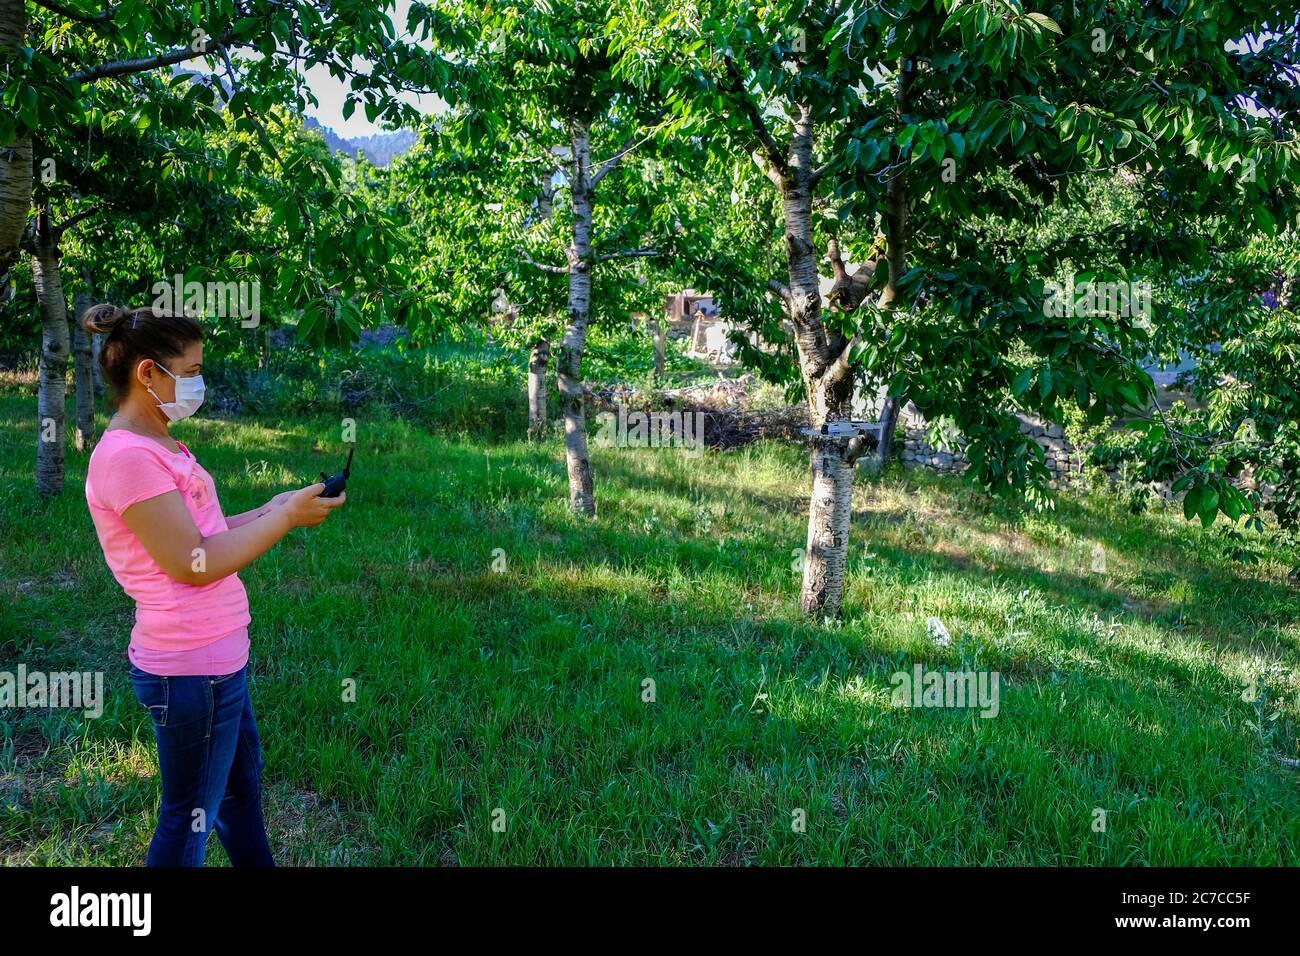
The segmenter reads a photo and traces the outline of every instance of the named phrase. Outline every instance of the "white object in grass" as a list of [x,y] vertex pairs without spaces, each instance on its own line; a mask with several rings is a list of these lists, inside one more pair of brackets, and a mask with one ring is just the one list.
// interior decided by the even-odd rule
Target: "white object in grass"
[[940,618],[932,616],[927,619],[927,633],[934,641],[939,646],[947,646],[951,644],[952,640],[950,635]]

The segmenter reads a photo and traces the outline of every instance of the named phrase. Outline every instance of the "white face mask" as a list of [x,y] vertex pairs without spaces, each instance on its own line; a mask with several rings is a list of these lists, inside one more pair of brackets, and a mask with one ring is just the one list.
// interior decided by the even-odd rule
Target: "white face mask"
[[159,401],[159,407],[171,422],[178,421],[194,414],[203,403],[205,392],[205,387],[202,376],[178,377],[160,364],[156,363],[157,367],[174,379],[176,383],[176,402],[162,402],[152,388],[148,389],[151,395]]

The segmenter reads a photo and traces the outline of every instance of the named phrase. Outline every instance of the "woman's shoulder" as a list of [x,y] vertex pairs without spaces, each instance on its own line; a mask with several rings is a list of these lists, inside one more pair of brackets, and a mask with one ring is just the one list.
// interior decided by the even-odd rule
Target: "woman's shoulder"
[[86,491],[88,501],[120,513],[132,503],[182,487],[194,466],[193,460],[179,453],[172,453],[150,438],[120,429],[104,432],[91,455],[87,470]]
[[153,439],[125,429],[118,428],[104,431],[90,454],[87,469],[87,484],[93,483],[109,473],[120,474],[124,471],[159,470],[175,472],[177,463],[188,461],[185,454],[170,451]]
[[137,457],[143,453],[160,458],[170,453],[154,440],[123,428],[105,430],[100,436],[90,455],[89,463],[93,465],[97,462],[103,464],[122,455]]

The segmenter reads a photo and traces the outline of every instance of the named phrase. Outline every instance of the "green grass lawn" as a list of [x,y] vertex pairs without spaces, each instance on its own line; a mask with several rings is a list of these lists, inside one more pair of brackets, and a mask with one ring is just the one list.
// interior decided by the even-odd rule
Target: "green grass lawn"
[[[1290,556],[1265,549],[1253,565],[1231,560],[1232,542],[1166,511],[1135,516],[1110,498],[1062,499],[1055,514],[1021,515],[955,481],[911,472],[858,481],[844,619],[817,625],[799,616],[793,551],[805,543],[808,459],[797,449],[769,444],[693,458],[672,450],[594,450],[599,519],[585,523],[568,515],[561,445],[484,444],[362,414],[348,504],[321,528],[297,531],[242,574],[253,606],[251,684],[266,754],[268,830],[282,864],[1293,864],[1300,862],[1300,773],[1278,759],[1297,755],[1299,614]],[[126,678],[132,607],[105,567],[84,502],[85,456],[69,451],[66,493],[44,504],[34,494],[34,399],[0,394],[0,669],[104,670],[108,700],[98,721],[61,711],[0,711],[0,864],[142,864],[158,796],[152,729]],[[227,513],[249,509],[341,462],[338,419],[265,424],[200,417],[174,429],[215,476]],[[890,675],[917,665],[999,671],[1000,713],[891,707]],[[928,617],[940,617],[954,640],[940,648],[926,635]],[[357,702],[341,700],[347,678],[357,681]],[[505,573],[493,571],[494,548],[504,551]],[[642,702],[645,680],[654,680],[655,702]],[[798,809],[806,811],[806,832],[791,828]],[[208,862],[226,862],[214,837]]]

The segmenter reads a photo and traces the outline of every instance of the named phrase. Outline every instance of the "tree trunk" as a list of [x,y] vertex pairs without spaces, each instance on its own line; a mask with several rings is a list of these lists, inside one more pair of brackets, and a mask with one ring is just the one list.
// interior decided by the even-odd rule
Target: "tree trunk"
[[539,440],[545,433],[548,425],[546,376],[550,355],[550,346],[546,338],[538,338],[534,344],[530,355],[528,381],[529,423],[528,432],[530,440]]
[[[24,136],[0,147],[0,302],[6,301],[11,294],[10,272],[22,257],[19,244],[26,226],[31,207],[33,180],[32,144],[29,136]],[[26,44],[27,16],[25,0],[0,0],[0,57],[7,63],[16,62],[20,48]]]
[[665,339],[662,319],[652,317],[649,322],[654,345],[654,372],[656,380],[662,379],[665,373]]
[[37,490],[43,497],[61,493],[64,476],[64,428],[68,348],[68,332],[66,302],[62,285],[56,235],[46,212],[42,210],[38,217],[33,258],[33,277],[42,319],[43,337],[39,371],[37,468],[36,473]]
[[571,119],[570,126],[572,159],[570,181],[573,208],[572,241],[567,251],[569,266],[568,319],[557,362],[557,377],[565,425],[565,438],[570,504],[576,514],[595,515],[595,502],[585,423],[584,395],[581,366],[589,317],[591,284],[590,265],[590,245],[592,226],[592,189],[590,183],[590,123],[584,119]]
[[876,414],[880,427],[879,435],[876,447],[861,463],[860,467],[871,475],[879,475],[892,457],[894,442],[899,415],[903,402],[898,397],[885,395]]
[[75,446],[78,451],[89,451],[95,443],[94,420],[94,398],[91,337],[82,324],[84,313],[94,303],[89,291],[77,293],[74,299],[73,319],[71,323],[74,361],[74,377],[76,404],[76,425]]
[[91,376],[93,392],[96,399],[101,398],[104,393],[104,386],[100,361],[103,339],[101,334],[90,335],[91,343]]
[[[853,374],[848,359],[849,343],[838,334],[828,333],[821,319],[821,297],[817,255],[812,233],[812,154],[814,126],[810,107],[799,106],[790,145],[787,171],[778,179],[782,194],[789,283],[785,301],[794,330],[813,432],[832,421],[845,418],[852,400]],[[800,604],[805,613],[830,616],[838,615],[843,597],[855,461],[863,451],[861,440],[813,435],[811,457],[812,485]]]
[[889,396],[884,401],[880,416],[881,431],[875,455],[881,469],[887,464],[892,456],[894,439],[901,406],[900,398]]
[[854,466],[846,454],[843,440],[814,438],[811,453],[812,488],[801,600],[801,607],[804,613],[822,615],[838,613],[843,596],[852,500]]

